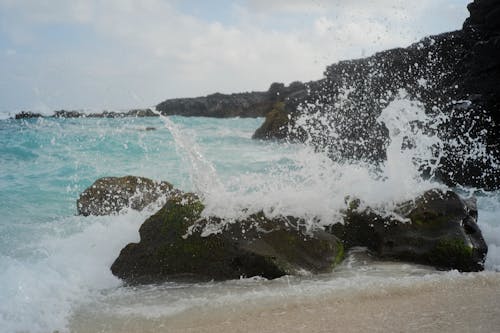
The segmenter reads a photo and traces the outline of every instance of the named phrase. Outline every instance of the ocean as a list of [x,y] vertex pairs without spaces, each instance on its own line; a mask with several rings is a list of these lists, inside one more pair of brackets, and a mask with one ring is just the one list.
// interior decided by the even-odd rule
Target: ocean
[[[436,139],[405,125],[424,116],[417,106],[403,100],[389,107],[379,118],[387,125],[392,141],[387,151],[388,161],[376,170],[362,163],[336,162],[307,145],[251,140],[252,135],[264,119],[228,119],[171,117],[104,119],[91,118],[63,119],[45,118],[21,120],[0,119],[0,332],[87,332],[230,331],[234,325],[246,325],[239,331],[266,331],[263,323],[275,324],[275,331],[307,331],[300,323],[300,316],[310,317],[330,309],[335,320],[335,306],[344,308],[351,316],[338,316],[338,329],[347,332],[364,322],[355,313],[370,313],[390,330],[401,331],[455,331],[452,321],[465,331],[475,327],[479,331],[492,331],[498,325],[500,297],[500,193],[467,188],[455,189],[465,196],[476,194],[479,208],[479,223],[489,248],[484,273],[464,273],[439,271],[427,266],[375,260],[360,249],[351,250],[344,262],[331,273],[319,275],[287,276],[272,281],[257,277],[221,282],[188,283],[168,282],[164,284],[130,287],[112,275],[109,268],[125,245],[139,240],[138,230],[143,221],[162,205],[161,201],[141,212],[126,209],[115,216],[76,216],[76,201],[80,193],[100,177],[133,175],[168,181],[181,190],[198,192],[206,203],[205,214],[232,218],[262,210],[269,216],[284,214],[302,217],[311,223],[327,224],[337,218],[347,195],[363,198],[368,205],[388,209],[397,202],[412,198],[430,188],[446,186],[433,179],[422,179],[413,161],[423,159]],[[431,308],[424,320],[413,322],[403,315],[393,316],[389,304],[398,304],[402,310],[417,295],[425,295],[425,304]],[[402,138],[412,134],[415,144],[412,149],[401,150]],[[438,303],[447,295],[451,296],[448,305]],[[461,303],[457,309],[445,306]],[[396,303],[385,303],[391,296]]]

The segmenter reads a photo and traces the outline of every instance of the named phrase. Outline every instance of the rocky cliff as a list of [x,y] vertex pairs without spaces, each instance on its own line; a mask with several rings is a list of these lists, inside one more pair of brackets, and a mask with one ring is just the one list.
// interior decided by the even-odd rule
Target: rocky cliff
[[[292,98],[297,93],[301,94],[307,86],[303,83],[296,81],[287,86],[282,83],[272,83],[270,87],[267,91],[226,94],[216,93],[209,95],[200,97],[168,99],[158,104],[156,108],[162,115],[169,116],[175,115],[180,116],[214,117],[218,118],[239,117],[265,117],[273,108],[276,104]],[[96,113],[86,113],[81,111],[71,110],[61,110],[55,111],[51,117],[58,118],[113,118],[136,117],[156,117],[159,115],[150,109],[133,109],[125,112],[104,111]],[[25,119],[46,117],[42,114],[29,111],[23,111],[15,115],[15,119]]]
[[196,116],[225,118],[230,117],[264,117],[274,106],[278,102],[283,101],[296,93],[305,90],[305,85],[300,82],[294,82],[287,86],[281,83],[273,83],[266,92],[252,92],[229,94],[225,94],[217,93],[202,97],[170,99],[163,102],[157,105],[156,109],[164,115]]
[[[261,128],[255,134],[253,138],[307,140],[319,147],[328,149],[333,158],[365,160],[375,163],[384,160],[388,139],[388,129],[377,120],[382,110],[404,90],[407,98],[423,103],[427,115],[436,119],[435,131],[443,140],[441,161],[435,175],[449,184],[459,184],[476,186],[492,189],[500,187],[500,146],[499,120],[500,97],[500,0],[476,0],[468,6],[470,15],[461,30],[428,37],[406,48],[399,48],[381,52],[367,58],[339,62],[327,67],[322,80],[310,83],[302,92],[296,92],[281,109],[277,108],[270,114]],[[296,121],[305,114],[315,115],[309,118],[308,129],[298,126]],[[471,152],[479,146],[483,147],[482,154],[472,156]],[[446,115],[446,121],[437,119],[441,115]],[[328,129],[334,131],[335,135],[326,134]],[[322,120],[314,122],[314,118]]]

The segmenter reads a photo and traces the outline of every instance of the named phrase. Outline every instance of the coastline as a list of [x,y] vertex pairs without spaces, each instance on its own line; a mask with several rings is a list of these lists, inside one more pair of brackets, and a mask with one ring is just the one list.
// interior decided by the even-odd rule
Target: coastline
[[400,280],[387,277],[392,282],[381,284],[372,284],[340,290],[329,290],[311,295],[302,294],[240,302],[211,307],[200,307],[169,316],[141,316],[130,314],[125,317],[105,315],[101,313],[92,315],[78,314],[71,319],[70,332],[249,332],[418,332],[492,332],[500,327],[500,272],[466,273],[449,272],[444,274],[432,274],[422,277]]

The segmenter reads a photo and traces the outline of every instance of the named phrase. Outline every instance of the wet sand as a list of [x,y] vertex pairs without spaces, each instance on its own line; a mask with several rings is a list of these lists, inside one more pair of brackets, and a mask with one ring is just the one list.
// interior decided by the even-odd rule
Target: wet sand
[[500,273],[457,274],[456,278],[432,279],[420,281],[414,285],[384,285],[379,288],[364,289],[339,292],[328,291],[323,294],[313,296],[301,295],[275,301],[268,299],[212,308],[195,309],[173,316],[146,318],[133,315],[125,317],[102,316],[74,318],[71,328],[72,332],[344,332],[500,332]]

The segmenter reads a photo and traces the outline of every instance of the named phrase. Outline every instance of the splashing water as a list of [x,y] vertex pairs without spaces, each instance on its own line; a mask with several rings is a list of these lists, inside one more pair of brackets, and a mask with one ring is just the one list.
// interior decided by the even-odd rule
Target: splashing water
[[419,103],[408,99],[404,97],[405,92],[401,91],[399,97],[389,104],[381,113],[376,122],[384,125],[388,129],[390,141],[386,151],[387,155],[387,159],[382,168],[382,173],[384,181],[391,183],[391,187],[402,186],[408,189],[422,182],[421,171],[423,164],[427,168],[432,178],[434,172],[440,161],[442,153],[442,140],[437,136],[436,131],[442,119],[438,118],[432,118],[426,115],[423,105]]
[[158,111],[155,108],[153,112],[159,115],[165,126],[171,134],[175,142],[177,152],[185,157],[185,165],[187,165],[189,169],[189,176],[195,192],[203,198],[210,196],[211,193],[223,191],[224,187],[220,181],[215,168],[212,163],[209,162],[202,153],[200,148],[196,141],[196,134],[185,129],[181,130],[169,117],[164,116]]
[[[425,114],[423,107],[418,103],[407,99],[402,92],[400,97],[396,99],[386,107],[378,118],[378,122],[385,125],[389,132],[390,143],[387,148],[387,160],[381,165],[375,165],[364,162],[332,159],[327,152],[315,149],[310,145],[288,144],[292,151],[263,174],[244,174],[230,180],[225,191],[205,193],[206,207],[204,214],[213,215],[234,219],[263,210],[267,216],[290,215],[304,218],[309,225],[327,225],[341,221],[340,211],[346,208],[346,196],[360,198],[364,204],[382,211],[390,211],[400,202],[413,199],[420,194],[432,188],[445,188],[431,178],[422,180],[420,166],[424,160],[431,170],[439,163],[439,148],[442,142],[435,133],[438,124]],[[331,123],[326,114],[322,120],[319,114],[314,114],[315,121],[329,127]],[[317,129],[306,128],[309,122],[305,119],[299,119],[298,124],[308,131],[316,131]],[[332,128],[323,135],[335,136]]]

